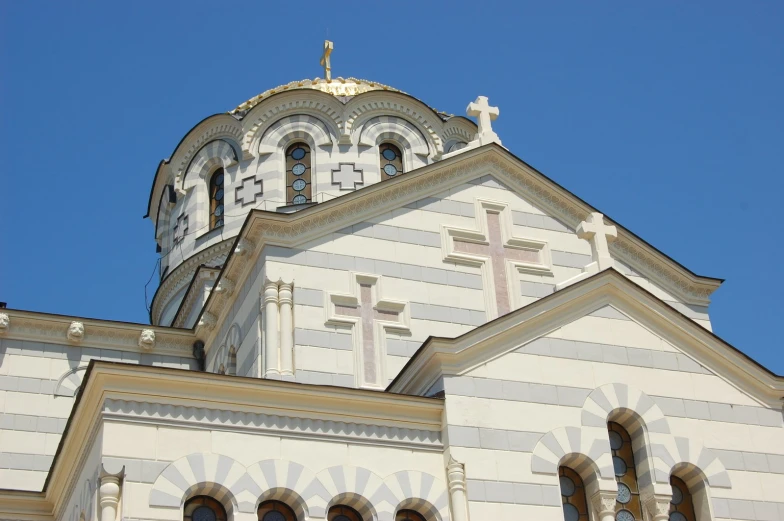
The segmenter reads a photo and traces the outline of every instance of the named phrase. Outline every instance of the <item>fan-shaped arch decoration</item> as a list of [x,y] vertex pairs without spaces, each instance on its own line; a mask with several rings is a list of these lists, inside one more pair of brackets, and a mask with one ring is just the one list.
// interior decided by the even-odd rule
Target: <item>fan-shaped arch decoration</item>
[[343,504],[356,510],[364,520],[377,518],[377,514],[370,499],[383,485],[383,479],[366,468],[345,465],[331,467],[318,473],[317,478],[324,486],[330,499],[326,510],[335,505]]
[[[194,453],[176,460],[167,466],[156,479],[149,495],[149,507],[158,507],[181,508],[186,500],[197,495],[207,495],[218,501],[225,507],[229,520],[239,504],[238,497],[245,493],[246,477],[245,467],[234,459],[227,456],[214,454]],[[252,500],[250,510],[238,510],[245,512],[253,512],[256,502]]]
[[245,508],[252,497],[253,504],[252,510],[261,502],[269,500],[276,500],[284,502],[293,509],[298,519],[303,519],[307,517],[324,517],[328,500],[326,490],[311,470],[297,463],[285,460],[263,460],[248,467],[247,472],[249,478],[247,490],[243,497]]
[[371,499],[378,511],[379,521],[393,521],[395,513],[399,510],[406,509],[414,510],[421,513],[427,519],[446,521],[450,520],[449,507],[449,498],[447,489],[443,481],[429,474],[418,471],[401,471],[388,476],[384,481],[384,486],[398,503],[390,510],[382,509],[389,502],[376,502],[375,497]]
[[258,148],[263,134],[267,133],[267,128],[271,125],[271,121],[293,114],[306,114],[323,121],[329,130],[330,134],[337,136],[343,124],[343,105],[331,95],[317,90],[309,91],[298,90],[294,92],[277,94],[274,100],[265,101],[255,106],[243,119],[242,123],[245,133],[242,143],[244,158],[251,158]]
[[242,340],[241,331],[239,324],[233,323],[227,332],[223,343],[226,347],[238,349]]
[[[242,140],[243,132],[241,123],[231,116],[224,114],[219,114],[206,119],[194,127],[185,137],[171,156],[170,168],[172,179],[181,179],[189,168],[195,155],[207,144],[213,141],[222,140],[239,144]],[[176,184],[175,188],[181,188],[180,184]]]
[[218,168],[227,168],[234,165],[238,162],[238,154],[234,147],[227,140],[219,139],[206,144],[196,153],[187,168],[185,176],[181,181],[179,188],[186,191],[200,183],[206,181],[208,176]]
[[606,428],[600,429],[569,427],[559,427],[542,436],[537,443],[532,454],[531,469],[534,473],[556,474],[565,457],[570,456],[570,467],[584,478],[590,473],[597,472],[602,479],[614,480],[614,476],[609,443],[606,434]]
[[77,367],[73,368],[63,374],[58,380],[55,386],[53,394],[56,396],[73,397],[76,393],[81,385],[87,365]]
[[[418,129],[404,118],[393,116],[379,116],[366,121],[358,131],[358,145],[363,146],[377,146],[383,142],[390,141],[401,146],[407,158],[412,154],[420,156],[423,160],[427,158],[430,152],[427,141]],[[413,165],[406,164],[407,170],[411,170]]]
[[395,115],[405,118],[419,128],[433,146],[433,159],[438,160],[443,154],[443,143],[438,132],[441,126],[438,116],[430,109],[424,105],[406,98],[402,95],[385,92],[370,92],[356,97],[346,105],[343,129],[340,141],[347,144],[351,142],[351,137],[356,128],[361,128],[364,122],[377,116],[388,115]]
[[287,145],[297,140],[305,140],[311,147],[328,146],[333,145],[333,138],[325,123],[316,117],[305,114],[298,114],[283,118],[273,123],[264,133],[260,140],[259,149],[259,155],[268,155],[283,149]]
[[629,410],[640,416],[648,431],[652,433],[661,433],[666,434],[670,433],[669,425],[660,408],[652,399],[643,392],[637,389],[621,383],[613,383],[601,386],[593,390],[586,399],[582,408],[581,420],[583,426],[606,427],[609,416],[613,411],[620,411]]

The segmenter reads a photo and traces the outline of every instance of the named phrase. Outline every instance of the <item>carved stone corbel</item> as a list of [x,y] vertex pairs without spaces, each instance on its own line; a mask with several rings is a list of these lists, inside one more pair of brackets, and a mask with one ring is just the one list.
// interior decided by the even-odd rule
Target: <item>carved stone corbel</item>
[[220,279],[220,280],[213,291],[218,294],[223,294],[230,295],[233,291],[236,285],[229,279],[224,277]]
[[234,253],[238,255],[243,255],[248,252],[253,250],[254,246],[252,242],[244,238],[240,238],[235,248]]
[[668,496],[656,494],[646,500],[644,505],[650,516],[653,521],[667,521],[669,518],[670,507],[672,496]]
[[83,323],[78,321],[73,321],[69,326],[66,334],[67,338],[71,343],[75,344],[79,344],[84,338],[85,330]]
[[204,312],[200,320],[198,325],[201,327],[205,327],[208,329],[212,329],[216,326],[217,322],[217,318],[209,312]]
[[150,329],[143,329],[140,334],[138,342],[139,347],[146,351],[150,351],[154,348],[156,339],[155,335],[155,331]]
[[0,335],[1,335],[7,332],[10,327],[10,319],[8,314],[4,313],[0,313]]

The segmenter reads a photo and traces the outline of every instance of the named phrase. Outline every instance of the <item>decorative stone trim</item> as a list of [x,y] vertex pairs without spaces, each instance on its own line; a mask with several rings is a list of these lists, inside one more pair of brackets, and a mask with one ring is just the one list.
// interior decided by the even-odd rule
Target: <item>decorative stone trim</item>
[[[194,274],[188,289],[181,302],[177,313],[172,321],[171,327],[185,327],[187,318],[200,297],[209,292],[209,284],[214,284],[220,272],[220,268],[212,268],[204,266],[199,266]],[[200,306],[204,304],[203,297]]]
[[220,115],[202,122],[189,132],[182,144],[180,144],[170,160],[172,179],[183,179],[184,173],[191,163],[195,155],[209,142],[221,139],[228,139],[241,144],[243,134],[242,125],[229,115]]
[[239,431],[268,432],[283,436],[335,439],[357,443],[415,447],[420,450],[443,450],[440,431],[432,431],[336,421],[327,421],[296,417],[179,406],[154,403],[107,399],[104,406],[104,417],[133,418],[138,421],[147,420],[157,424],[161,422],[194,425],[202,425],[208,428],[227,426]]
[[350,506],[358,510],[363,519],[376,519],[380,521],[393,521],[395,512],[403,508],[418,509],[428,520],[449,521],[448,495],[444,482],[431,475],[416,471],[403,471],[395,473],[383,479],[368,469],[350,466],[337,466],[322,470],[318,474],[298,463],[281,459],[261,461],[245,467],[230,457],[214,454],[194,453],[173,462],[161,472],[150,491],[149,507],[181,508],[186,498],[206,486],[211,487],[229,512],[255,513],[257,505],[262,501],[273,499],[286,500],[294,509],[298,519],[325,518],[330,505],[348,500]]
[[672,435],[663,413],[652,399],[641,391],[625,384],[615,383],[598,387],[586,398],[582,413],[582,427],[561,427],[543,435],[534,449],[531,462],[531,472],[556,475],[562,458],[573,454],[575,470],[579,473],[589,466],[603,479],[613,479],[614,474],[607,430],[607,421],[611,413],[619,411],[625,416],[634,415],[639,418],[646,433],[646,451],[641,460],[650,458],[649,467],[655,490],[664,490],[669,484],[669,477],[673,472],[686,466],[699,469],[706,478],[710,486],[720,488],[731,488],[731,483],[727,471],[715,453],[697,441]]
[[8,330],[10,326],[10,319],[8,314],[6,313],[0,313],[0,334],[5,334]]
[[79,344],[83,340],[85,332],[83,322],[74,321],[70,323],[67,331],[66,336],[69,341],[74,344]]
[[75,396],[76,392],[81,385],[87,366],[83,365],[69,370],[62,375],[55,386],[54,392],[54,396],[58,396],[71,397]]
[[217,324],[217,318],[212,314],[208,312],[204,312],[201,317],[198,323],[198,327],[205,327],[208,329],[213,329]]
[[[155,332],[158,353],[191,358],[191,346],[195,338],[192,332],[153,327],[136,324],[107,321],[95,319],[79,319],[85,330],[89,329],[89,335],[84,336],[80,343],[80,347],[89,347],[121,351],[140,352],[139,340],[142,330],[147,329]],[[26,341],[34,341],[60,345],[75,345],[63,332],[70,328],[73,320],[67,317],[24,311],[8,310],[7,315],[13,318],[14,326],[7,334],[10,338]]]
[[215,287],[213,291],[217,293],[224,293],[230,295],[233,291],[235,287],[234,282],[227,278],[222,278]]

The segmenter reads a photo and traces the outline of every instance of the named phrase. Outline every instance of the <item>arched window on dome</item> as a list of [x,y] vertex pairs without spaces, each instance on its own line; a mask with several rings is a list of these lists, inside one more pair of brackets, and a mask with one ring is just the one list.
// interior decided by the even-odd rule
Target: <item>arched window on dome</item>
[[638,481],[631,438],[626,429],[616,422],[608,422],[608,431],[614,469],[618,490],[616,501],[616,521],[643,521]]
[[289,146],[286,151],[286,198],[287,204],[303,204],[312,201],[312,173],[311,150],[309,146],[302,142],[298,142]]
[[393,144],[387,143],[382,143],[379,147],[379,151],[381,175],[382,181],[390,179],[398,175],[403,173],[403,157],[399,148]]
[[363,521],[362,518],[358,512],[352,508],[342,505],[336,505],[331,507],[328,513],[327,521]]
[[669,521],[696,521],[695,507],[692,495],[686,483],[681,479],[673,475],[670,480],[672,491],[672,498],[670,506]]
[[273,500],[263,502],[260,504],[257,511],[258,521],[297,521],[294,512],[287,504],[280,501]]
[[395,517],[395,521],[425,521],[425,518],[419,513],[413,510],[399,510]]
[[224,222],[224,168],[219,168],[211,175],[209,185],[209,207],[210,211],[209,220],[209,226],[210,230],[223,226]]
[[183,521],[227,521],[226,511],[221,503],[209,496],[196,496],[185,502],[183,516]]
[[559,469],[559,479],[564,518],[565,521],[589,521],[587,498],[583,481],[579,475],[569,467],[561,466]]

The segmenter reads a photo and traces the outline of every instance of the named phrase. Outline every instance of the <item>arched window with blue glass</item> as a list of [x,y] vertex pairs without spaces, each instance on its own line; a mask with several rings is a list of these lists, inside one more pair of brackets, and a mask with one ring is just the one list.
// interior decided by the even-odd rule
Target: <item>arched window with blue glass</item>
[[329,509],[327,521],[363,521],[362,517],[357,511],[350,507],[343,505],[335,505]]
[[608,431],[614,471],[618,489],[616,501],[616,521],[643,521],[640,493],[631,437],[624,427],[615,422],[608,422]]
[[226,512],[222,504],[213,498],[208,496],[200,495],[202,496],[196,496],[185,502],[183,513],[183,521],[227,521]]
[[295,513],[287,504],[280,501],[272,500],[262,502],[257,509],[257,515],[258,521],[297,521]]
[[309,146],[302,142],[298,142],[289,146],[286,151],[286,198],[287,204],[297,205],[298,204],[304,204],[312,201],[312,173],[311,150]]
[[403,157],[399,148],[393,144],[389,143],[383,143],[379,146],[381,178],[382,181],[391,179],[403,173]]
[[670,506],[669,521],[696,521],[694,500],[687,484],[680,478],[673,475],[670,480],[672,491],[672,498]]
[[563,511],[565,521],[589,521],[586,491],[581,477],[572,469],[562,465],[559,469],[559,480]]
[[210,177],[209,189],[210,213],[209,220],[210,230],[223,226],[224,222],[224,168],[218,168]]

